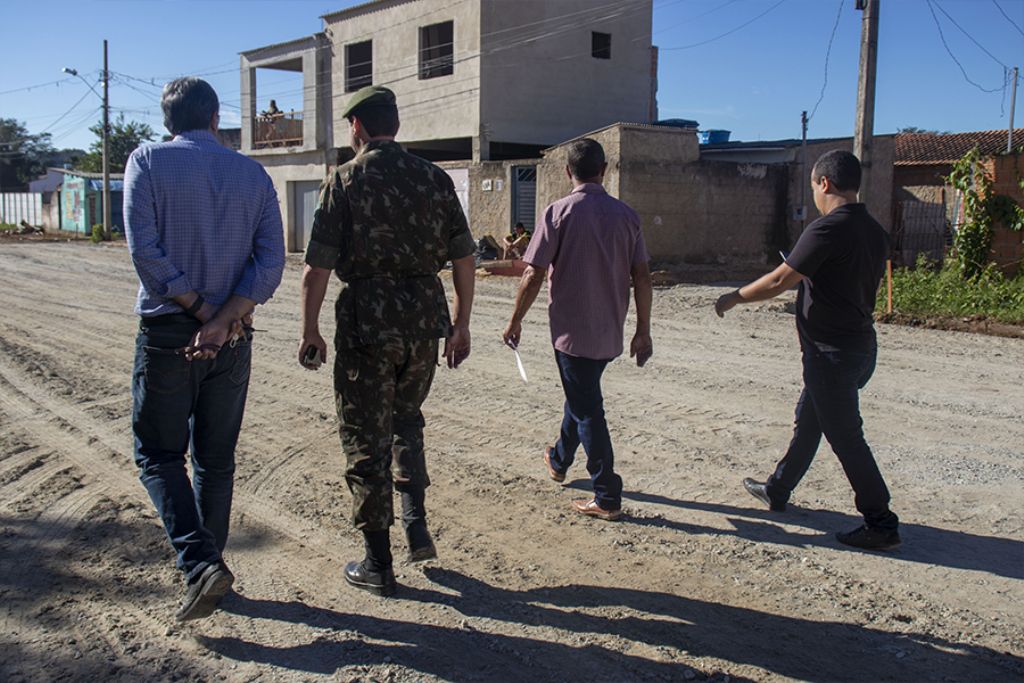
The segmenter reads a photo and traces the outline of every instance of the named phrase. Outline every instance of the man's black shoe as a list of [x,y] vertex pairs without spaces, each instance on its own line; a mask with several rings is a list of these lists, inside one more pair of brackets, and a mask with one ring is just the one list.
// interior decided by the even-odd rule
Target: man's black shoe
[[352,561],[347,564],[344,571],[344,577],[347,583],[357,588],[385,597],[391,596],[395,594],[397,586],[393,571],[390,567],[385,570],[378,572],[367,570],[363,562]]
[[786,502],[773,501],[769,496],[767,490],[767,484],[758,482],[750,478],[743,478],[743,484],[747,492],[767,505],[771,511],[781,512],[786,510]]
[[206,617],[213,613],[221,599],[230,589],[234,581],[234,576],[223,563],[219,562],[208,566],[197,579],[188,585],[185,597],[175,616],[177,621],[184,621]]
[[889,550],[901,546],[901,540],[897,530],[882,530],[863,525],[849,532],[838,532],[836,536],[837,540],[845,545],[868,550]]

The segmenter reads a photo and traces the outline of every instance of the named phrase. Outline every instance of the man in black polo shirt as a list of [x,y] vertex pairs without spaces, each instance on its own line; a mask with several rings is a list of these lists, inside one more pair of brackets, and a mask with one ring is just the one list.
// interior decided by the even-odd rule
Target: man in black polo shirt
[[863,435],[858,398],[859,389],[867,384],[875,367],[877,348],[872,316],[876,295],[889,249],[888,235],[857,200],[862,171],[858,159],[846,151],[831,151],[818,159],[811,172],[814,203],[822,215],[807,228],[783,263],[774,271],[716,301],[715,310],[720,317],[737,304],[770,299],[799,283],[796,320],[802,352],[804,387],[797,404],[794,431],[788,450],[766,483],[744,478],[745,489],[775,511],[784,511],[790,494],[809,468],[823,433],[841,463],[855,493],[855,503],[866,522],[853,531],[836,534],[839,541],[848,545],[877,551],[899,546],[898,517],[888,509],[890,494]]

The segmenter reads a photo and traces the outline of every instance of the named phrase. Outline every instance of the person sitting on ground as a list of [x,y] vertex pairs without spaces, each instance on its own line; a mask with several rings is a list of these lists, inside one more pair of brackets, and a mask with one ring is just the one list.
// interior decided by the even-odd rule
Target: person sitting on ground
[[526,230],[523,222],[517,222],[511,233],[503,238],[503,258],[504,260],[521,258],[530,239],[530,235]]

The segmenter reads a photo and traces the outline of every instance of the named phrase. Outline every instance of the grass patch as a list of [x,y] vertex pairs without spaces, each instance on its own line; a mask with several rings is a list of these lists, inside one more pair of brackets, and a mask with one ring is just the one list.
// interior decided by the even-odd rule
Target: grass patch
[[[1008,279],[991,264],[974,277],[966,280],[961,276],[955,262],[950,260],[940,269],[922,260],[916,267],[895,269],[893,273],[893,310],[895,314],[925,317],[983,317],[1005,323],[1024,323],[1024,275]],[[879,289],[876,311],[886,311],[886,288],[884,281]]]

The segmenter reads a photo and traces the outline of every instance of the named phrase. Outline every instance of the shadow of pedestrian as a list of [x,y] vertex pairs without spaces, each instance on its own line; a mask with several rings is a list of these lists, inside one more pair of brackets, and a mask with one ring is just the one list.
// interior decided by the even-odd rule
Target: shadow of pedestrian
[[[834,537],[834,532],[852,529],[864,522],[861,517],[823,509],[804,508],[790,504],[785,512],[774,512],[758,507],[745,507],[714,503],[678,500],[655,494],[624,491],[623,500],[688,510],[702,511],[726,516],[732,528],[721,528],[670,519],[660,514],[654,517],[629,515],[627,509],[622,521],[639,525],[671,529],[689,534],[732,535],[752,541],[776,543],[798,547],[819,546],[854,552],[865,552],[839,543]],[[984,572],[1013,579],[1024,579],[1024,542],[1014,539],[979,535],[925,525],[903,522],[899,528],[903,544],[898,550],[887,552],[883,556],[899,560]],[[567,486],[574,489],[588,490],[590,480],[575,480]],[[783,528],[781,524],[804,527],[816,533],[802,533]]]
[[[475,628],[465,623],[462,628],[432,624],[389,620],[365,614],[346,613],[300,603],[253,599],[232,594],[220,605],[224,611],[253,619],[270,619],[317,628],[321,633],[311,642],[290,646],[254,642],[235,637],[196,637],[201,644],[224,657],[240,661],[252,661],[309,673],[331,674],[344,667],[389,663],[446,680],[510,681],[621,680],[651,679],[682,680],[689,665],[633,655],[586,642],[575,645]],[[400,586],[399,598],[425,603],[461,605],[462,599],[441,593]]]

